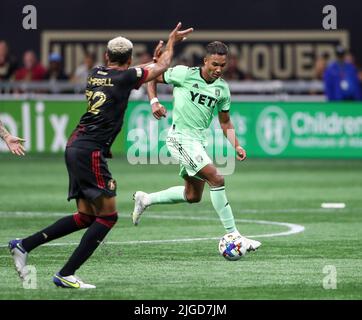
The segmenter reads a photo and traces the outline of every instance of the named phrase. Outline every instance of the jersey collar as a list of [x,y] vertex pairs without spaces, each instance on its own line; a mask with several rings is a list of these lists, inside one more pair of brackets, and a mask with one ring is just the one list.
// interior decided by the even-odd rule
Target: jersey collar
[[213,81],[207,81],[202,75],[202,71],[200,66],[199,69],[200,76],[207,84],[211,84],[215,82],[216,81],[218,80],[216,79]]
[[127,68],[125,68],[121,66],[108,66],[107,64],[106,68],[110,70],[125,71],[129,69]]

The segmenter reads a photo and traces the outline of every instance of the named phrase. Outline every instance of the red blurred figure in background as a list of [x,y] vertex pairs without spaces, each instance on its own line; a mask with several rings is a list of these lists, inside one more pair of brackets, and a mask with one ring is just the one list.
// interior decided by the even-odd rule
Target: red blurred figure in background
[[23,58],[23,67],[15,71],[15,80],[21,80],[30,81],[43,80],[45,76],[46,71],[45,69],[37,60],[36,53],[35,55],[34,51],[29,50],[24,53]]

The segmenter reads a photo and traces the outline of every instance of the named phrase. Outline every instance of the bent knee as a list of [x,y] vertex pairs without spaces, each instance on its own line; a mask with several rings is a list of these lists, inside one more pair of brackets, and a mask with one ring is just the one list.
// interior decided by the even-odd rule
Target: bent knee
[[224,177],[221,175],[215,175],[213,178],[208,181],[210,186],[213,187],[217,187],[224,186],[225,182]]
[[118,212],[114,212],[114,213],[106,215],[101,215],[96,218],[96,221],[101,224],[102,224],[111,229],[117,222],[118,220]]
[[191,195],[186,195],[186,199],[188,203],[197,203],[201,201],[202,197],[202,195],[197,195],[193,194]]

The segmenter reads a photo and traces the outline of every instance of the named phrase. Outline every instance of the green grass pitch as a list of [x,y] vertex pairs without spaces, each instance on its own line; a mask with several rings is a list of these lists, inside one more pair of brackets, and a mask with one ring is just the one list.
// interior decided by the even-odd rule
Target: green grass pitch
[[[230,262],[219,256],[217,249],[218,239],[224,231],[212,206],[207,187],[201,203],[154,206],[145,213],[138,228],[132,225],[130,216],[133,206],[132,195],[135,190],[156,191],[181,183],[177,166],[145,165],[131,166],[123,159],[117,158],[110,161],[110,168],[118,184],[118,207],[120,219],[105,241],[77,274],[87,282],[97,285],[97,289],[88,291],[57,289],[50,280],[68,258],[83,233],[78,232],[36,249],[30,254],[29,263],[37,268],[37,289],[24,289],[16,273],[6,245],[9,239],[30,235],[64,215],[74,213],[75,205],[66,201],[68,178],[62,157],[39,157],[27,156],[23,158],[1,155],[0,160],[0,299],[135,299],[218,299],[233,300],[256,299],[362,299],[362,201],[362,161],[304,160],[272,160],[250,159],[237,165],[235,174],[226,177],[226,191],[241,233],[262,241],[262,248],[238,261]],[[321,202],[346,202],[346,209],[320,209]],[[299,225],[304,231],[295,233]],[[279,222],[291,224],[282,226]]]

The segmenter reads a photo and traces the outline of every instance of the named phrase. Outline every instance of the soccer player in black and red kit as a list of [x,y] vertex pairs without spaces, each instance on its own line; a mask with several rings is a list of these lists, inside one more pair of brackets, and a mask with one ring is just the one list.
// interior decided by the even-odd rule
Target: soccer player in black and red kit
[[107,66],[102,66],[92,69],[87,80],[86,96],[88,101],[88,108],[86,113],[82,116],[78,125],[69,138],[65,153],[65,159],[69,177],[69,189],[68,200],[76,198],[77,206],[77,212],[73,215],[62,218],[46,228],[26,238],[9,241],[9,248],[19,275],[22,279],[26,279],[27,271],[26,265],[28,253],[40,245],[84,228],[89,228],[84,234],[78,246],[62,269],[54,275],[53,281],[58,287],[77,288],[94,288],[96,286],[82,282],[75,274],[76,270],[90,257],[117,221],[116,196],[116,183],[108,169],[107,163],[105,158],[110,157],[111,146],[122,127],[123,119],[131,90],[139,88],[143,83],[153,80],[165,71],[170,65],[173,54],[173,48],[175,43],[184,39],[193,29],[181,30],[181,22],[176,27],[170,34],[165,48],[161,54],[162,41],[156,48],[154,62],[130,69],[133,44],[127,39],[120,37],[113,39],[108,42],[106,54]]

